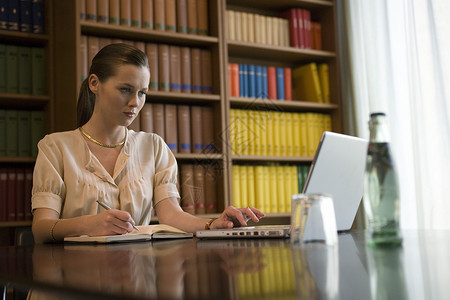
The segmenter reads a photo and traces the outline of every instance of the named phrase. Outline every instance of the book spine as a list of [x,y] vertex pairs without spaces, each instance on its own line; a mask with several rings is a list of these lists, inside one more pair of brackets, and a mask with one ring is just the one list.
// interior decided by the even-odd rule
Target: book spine
[[248,66],[248,96],[251,98],[255,98],[256,96],[256,66],[251,64],[249,65]]
[[0,156],[6,156],[7,152],[7,131],[6,123],[7,121],[6,110],[2,109],[0,109]]
[[198,26],[197,7],[197,0],[187,0],[187,13],[188,33],[191,34],[198,34]]
[[30,0],[20,0],[19,3],[19,17],[20,31],[23,32],[32,32],[32,1]]
[[6,93],[7,89],[7,57],[6,50],[7,48],[5,44],[0,44],[0,93]]
[[181,82],[180,57],[181,55],[179,46],[169,46],[170,60],[170,91],[173,92],[181,92]]
[[198,25],[197,23],[198,33],[200,35],[208,35],[209,31],[208,20],[208,1],[206,0],[197,0],[197,17]]
[[272,66],[271,66],[269,67],[268,68],[268,98],[272,100],[276,100],[277,98],[277,85],[276,68]]
[[45,63],[46,65],[45,49],[40,47],[31,47],[31,62],[32,80],[31,78],[32,86],[32,94],[37,95],[42,95],[46,94],[46,70]]
[[207,214],[214,213],[218,212],[217,211],[217,176],[216,172],[213,166],[209,165],[206,165],[205,168],[204,180],[205,184],[204,183],[205,189],[205,209]]
[[[31,52],[31,48],[26,46],[19,46],[18,49],[18,90],[20,94],[32,94],[32,75]],[[45,76],[42,73],[41,76]]]
[[97,1],[86,1],[86,21],[88,21],[97,22]]
[[164,139],[165,139],[164,120],[164,104],[160,104],[154,103],[156,104],[152,104],[153,108],[153,125],[154,133],[158,134],[160,136]]
[[193,93],[202,93],[202,88],[201,67],[200,54],[201,50],[198,48],[191,48],[191,69],[192,89]]
[[146,54],[148,58],[151,76],[150,80],[149,89],[151,91],[158,91],[159,85],[159,79],[158,81],[159,76],[159,72],[158,56],[159,58],[158,49],[158,45],[153,43],[146,43]]
[[255,68],[255,73],[256,91],[256,98],[259,99],[263,98],[263,81],[262,70],[262,66],[257,65]]
[[256,201],[255,203],[255,207],[263,211],[265,211],[265,198],[264,187],[263,166],[259,165],[254,167],[255,188],[255,197]]
[[169,46],[166,44],[158,44],[158,54],[159,60],[158,64],[159,64],[158,68],[159,74],[159,90],[162,91],[170,91],[170,69]]
[[299,157],[297,156],[301,156],[301,141],[300,114],[298,113],[293,113],[292,118],[293,138],[293,155]]
[[269,170],[269,166],[262,166],[263,174],[263,180],[262,178],[263,183],[264,203],[264,211],[269,211],[270,209],[270,201],[271,203],[270,194],[270,185],[269,187],[270,182],[269,175],[270,177]]
[[241,201],[240,198],[240,190],[241,190],[240,186],[242,183],[240,179],[240,166],[238,165],[232,165],[232,202],[233,206],[238,207],[242,207]]
[[262,89],[263,93],[262,98],[264,99],[268,99],[268,79],[267,68],[266,66],[262,66]]
[[311,22],[312,29],[312,41],[314,42],[312,46],[314,50],[322,50],[322,28],[321,23],[317,22]]
[[154,0],[154,14],[155,30],[162,31],[166,30],[165,29],[165,5],[164,0]]
[[201,153],[203,150],[203,141],[202,134],[203,136],[202,121],[202,108],[199,106],[192,106],[191,109],[191,128],[192,148],[192,152],[195,153]]
[[297,8],[296,11],[297,15],[298,33],[299,47],[301,48],[305,48],[306,45],[305,40],[305,35],[304,20],[303,9]]
[[6,155],[9,156],[17,156],[18,154],[18,110],[7,110],[6,113]]
[[203,49],[202,49],[200,53],[201,61],[201,79],[202,93],[207,94],[212,94],[213,87],[212,86],[212,77],[213,79],[212,70],[212,62],[211,51]]
[[180,174],[181,184],[180,182],[181,190],[181,205],[184,211],[191,214],[195,214],[194,194],[194,190],[195,184],[194,186],[193,164],[182,164],[180,168]]
[[7,30],[8,28],[8,1],[0,1],[0,30]]
[[191,119],[190,121],[191,114],[189,105],[177,105],[178,121],[178,133],[179,141],[178,139],[179,151],[181,153],[191,153]]
[[284,86],[285,82],[284,77],[284,69],[279,67],[280,68],[276,68],[277,82],[277,99],[280,100],[285,100],[285,93]]
[[32,220],[33,215],[32,217],[31,200],[32,195],[33,177],[33,169],[29,167],[25,168],[25,179],[24,190],[25,208],[24,210],[25,220]]
[[292,113],[287,112],[283,114],[283,119],[285,120],[286,144],[286,156],[293,156],[294,139],[293,136],[293,125],[292,127],[293,121],[293,113]]
[[7,221],[8,217],[8,208],[7,204],[8,194],[8,169],[5,167],[0,167],[0,222],[4,222]]
[[305,44],[305,48],[311,49],[312,48],[311,35],[311,12],[308,10],[304,9],[302,10],[303,16],[304,34]]
[[177,153],[178,151],[178,140],[177,117],[177,109],[176,105],[172,104],[165,104],[164,107],[164,111],[165,133],[165,140],[169,148],[173,153]]
[[80,70],[81,77],[80,78],[79,84],[81,87],[81,83],[87,78],[88,72],[88,53],[87,36],[85,35],[81,35],[80,38],[79,50],[80,56],[79,66],[78,67]]
[[108,24],[109,22],[109,0],[97,0],[97,22],[99,23]]
[[7,191],[8,196],[7,197],[7,221],[16,221],[16,204],[17,200],[16,179],[16,169],[14,168],[8,168]]
[[286,68],[288,67],[284,68],[284,86],[285,100],[290,101],[292,100],[292,72],[291,68]]
[[176,13],[177,21],[177,32],[186,34],[187,32],[188,34],[187,14],[187,5],[186,0],[177,0],[176,6],[177,14]]
[[240,93],[239,74],[239,65],[235,63],[231,63],[230,65],[231,69],[231,96],[238,97],[239,97]]
[[176,11],[175,0],[165,0],[165,30],[169,32],[176,32],[177,25],[176,22]]
[[247,207],[249,206],[248,199],[248,184],[249,186],[248,179],[248,171],[247,169],[252,166],[246,166],[242,165],[239,169],[240,190],[240,195],[239,197],[241,206],[239,207]]
[[146,29],[154,29],[154,24],[153,5],[153,0],[142,0],[142,27]]
[[268,145],[267,136],[267,116],[266,118],[267,112],[265,111],[257,111],[256,117],[258,118],[259,135],[260,145],[260,155],[267,155],[267,143]]
[[234,11],[230,10],[227,10],[226,13],[226,17],[227,27],[226,25],[227,31],[227,36],[228,40],[234,40],[236,39],[235,34],[235,26],[234,15]]
[[131,0],[120,0],[120,25],[123,26],[127,27],[131,26]]
[[278,190],[277,170],[275,165],[270,165],[269,168],[269,189],[270,201],[270,205],[268,208],[268,212],[270,212],[274,213],[279,212],[278,209],[278,193],[277,188]]
[[247,190],[246,188],[247,194],[245,201],[247,207],[257,207],[258,209],[257,198],[257,188],[255,178],[255,167],[253,166],[248,165],[244,165],[240,167],[243,168],[246,175],[246,176],[243,177],[246,179],[245,185],[246,183]]
[[245,97],[249,97],[248,80],[248,66],[247,64],[243,64],[242,66],[243,68],[242,73],[243,71],[243,77],[242,75],[243,80],[244,81],[240,82],[240,89],[244,90],[243,91],[243,96]]
[[13,31],[19,31],[19,18],[20,20],[19,13],[19,1],[15,0],[7,0],[8,2],[8,30]]
[[238,64],[239,72],[238,70],[239,78],[239,87],[240,85],[239,93],[239,97],[245,97],[244,77],[244,73],[243,68],[244,68],[244,64]]
[[31,154],[33,157],[37,157],[38,151],[37,143],[44,137],[45,133],[44,125],[45,123],[44,116],[44,112],[39,110],[38,110],[31,111],[30,121],[31,123]]
[[142,0],[131,0],[131,4],[130,11],[131,9],[130,18],[131,26],[134,27],[141,28],[142,26]]
[[214,132],[214,112],[212,107],[208,106],[204,106],[203,108],[202,106],[202,121],[203,139],[202,137],[203,143],[203,149],[205,153],[208,153],[215,152],[216,148],[215,149]]
[[20,167],[16,167],[16,186],[15,184],[16,191],[16,221],[21,221],[25,220],[25,172],[24,168]]
[[286,196],[284,186],[284,180],[285,182],[283,166],[276,165],[277,183],[277,201],[278,203],[277,212],[286,212],[286,202],[285,198]]
[[152,122],[153,116],[153,104],[149,103],[145,103],[143,107],[140,112],[140,127],[142,131],[152,133],[153,131],[153,120]]
[[109,0],[109,24],[120,25],[120,0]]
[[203,165],[199,164],[195,164],[197,165],[194,165],[194,177],[195,193],[195,197],[194,201],[195,205],[195,213],[198,214],[203,214],[206,212],[205,205],[205,186],[204,173],[204,169]]
[[19,110],[18,113],[18,155],[24,157],[31,156],[31,116],[30,111],[23,110]]
[[7,44],[6,47],[6,70],[7,74],[6,81],[6,93],[19,93],[19,70],[18,72],[19,64],[18,57],[19,47],[15,45],[11,45]]
[[274,45],[273,37],[273,33],[272,32],[275,28],[274,29],[273,21],[272,17],[268,16],[265,16],[265,28],[266,44],[270,45]]
[[278,133],[280,137],[279,151],[279,155],[282,156],[286,156],[287,152],[287,135],[286,120],[285,113],[280,112],[276,112],[274,113],[278,115],[279,125],[279,129]]
[[297,13],[295,8],[293,8],[286,11],[280,16],[288,20],[289,32],[289,36],[290,46],[298,48],[299,46],[299,41],[298,24]]
[[181,47],[181,92],[186,93],[191,93],[191,52],[189,47]]

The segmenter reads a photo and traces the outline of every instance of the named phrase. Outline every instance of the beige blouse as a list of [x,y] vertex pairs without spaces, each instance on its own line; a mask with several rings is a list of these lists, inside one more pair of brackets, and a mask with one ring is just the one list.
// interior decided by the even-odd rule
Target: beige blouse
[[149,224],[151,217],[152,208],[159,202],[169,197],[180,198],[176,185],[177,175],[177,164],[174,156],[162,138],[155,134],[128,130],[127,139],[118,157],[112,177],[90,151],[80,131],[76,130],[50,134],[44,137],[38,144],[39,151],[35,166],[33,178],[32,205],[32,210],[39,208],[49,208],[58,212],[63,219],[86,215],[97,214],[103,210],[96,202],[97,198],[103,201],[111,207],[129,212],[138,225]]

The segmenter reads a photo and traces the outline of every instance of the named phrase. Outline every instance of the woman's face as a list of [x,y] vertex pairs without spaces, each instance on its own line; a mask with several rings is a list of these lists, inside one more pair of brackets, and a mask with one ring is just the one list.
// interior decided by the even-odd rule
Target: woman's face
[[101,118],[107,124],[113,126],[129,126],[136,117],[145,103],[146,95],[148,88],[150,78],[150,74],[148,68],[131,65],[122,65],[117,68],[115,76],[112,76],[102,83],[95,74],[91,75],[89,79],[89,85],[91,90],[96,96],[96,100],[94,110],[95,117]]

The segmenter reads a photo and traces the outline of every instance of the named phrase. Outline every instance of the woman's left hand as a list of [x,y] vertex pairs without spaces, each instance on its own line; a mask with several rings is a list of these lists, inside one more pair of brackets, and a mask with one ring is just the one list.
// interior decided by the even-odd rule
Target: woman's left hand
[[214,221],[211,225],[211,229],[228,228],[246,226],[248,221],[251,220],[258,223],[260,219],[264,217],[264,213],[257,209],[252,207],[240,208],[236,208],[232,206],[228,206],[222,213],[219,218]]

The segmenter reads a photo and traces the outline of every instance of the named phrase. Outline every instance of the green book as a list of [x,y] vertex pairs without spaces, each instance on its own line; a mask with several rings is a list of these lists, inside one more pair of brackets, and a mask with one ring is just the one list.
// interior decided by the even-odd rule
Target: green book
[[38,47],[31,47],[31,60],[32,66],[31,70],[32,74],[32,95],[45,95],[46,86],[45,77],[46,79],[45,66],[45,49]]
[[17,156],[18,154],[18,111],[16,110],[7,110],[6,113],[6,155],[9,156]]
[[6,110],[0,109],[0,156],[6,156]]
[[31,156],[31,121],[30,119],[31,115],[30,111],[24,110],[20,110],[18,113],[18,155],[21,156]]
[[18,85],[20,95],[21,94],[31,94],[32,90],[31,75],[31,48],[26,46],[19,46],[18,51],[19,60],[18,63],[18,76],[19,80]]
[[44,112],[42,111],[31,111],[31,154],[33,157],[37,157],[38,151],[37,145],[39,141],[43,138],[45,133],[44,128]]
[[6,80],[6,92],[9,93],[17,93],[19,92],[18,81],[19,80],[18,73],[18,46],[12,45],[6,45],[6,75],[7,73]]
[[6,78],[7,74],[6,69],[6,45],[4,44],[0,44],[0,93],[6,93]]

